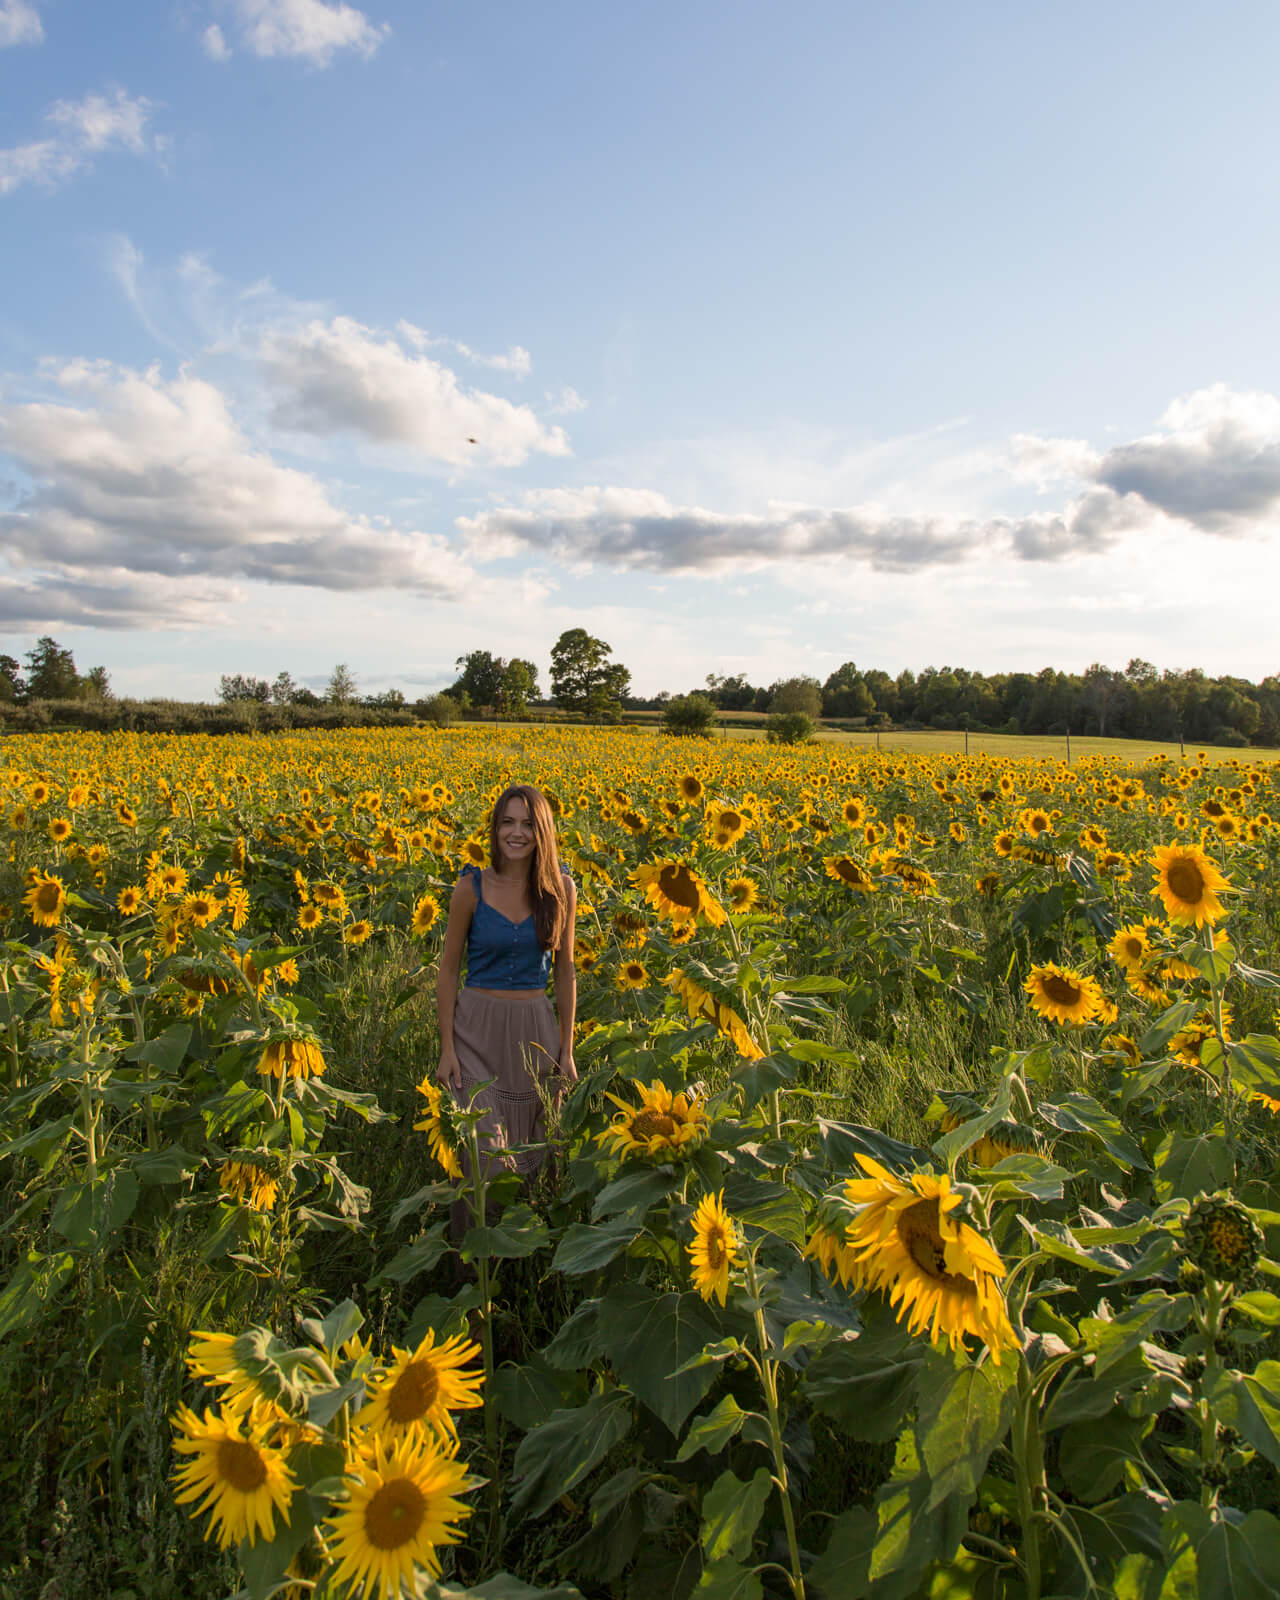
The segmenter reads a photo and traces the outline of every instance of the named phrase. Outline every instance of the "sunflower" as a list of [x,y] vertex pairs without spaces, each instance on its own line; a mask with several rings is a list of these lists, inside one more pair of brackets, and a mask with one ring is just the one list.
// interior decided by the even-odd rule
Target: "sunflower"
[[221,1398],[224,1409],[243,1411],[266,1398],[258,1381],[247,1369],[246,1362],[259,1358],[260,1351],[252,1334],[237,1335],[195,1330],[190,1339],[185,1363],[191,1375],[209,1385],[226,1390]]
[[319,904],[330,910],[337,909],[345,906],[346,900],[345,892],[339,885],[329,882],[320,882],[311,887],[311,896]]
[[186,896],[183,903],[183,913],[186,919],[198,928],[204,928],[221,914],[222,905],[205,892],[196,892]]
[[841,815],[846,824],[852,829],[862,825],[868,813],[866,802],[861,796],[851,796],[845,800],[841,808]]
[[1198,928],[1219,919],[1224,912],[1217,893],[1229,887],[1228,882],[1208,856],[1195,845],[1175,845],[1156,848],[1151,858],[1151,864],[1157,870],[1151,892],[1161,895],[1169,921],[1182,924],[1193,924]]
[[695,803],[703,797],[704,787],[702,782],[694,773],[684,773],[677,780],[676,788],[682,800],[690,804]]
[[10,811],[8,820],[10,829],[15,832],[24,830],[28,826],[29,814],[25,806],[19,805]]
[[1008,829],[998,832],[993,841],[993,848],[997,856],[1004,857],[1011,857],[1016,841],[1016,835]]
[[737,1227],[723,1206],[723,1188],[717,1194],[703,1196],[693,1216],[694,1241],[686,1247],[691,1261],[694,1288],[708,1302],[715,1296],[722,1307],[726,1304],[730,1267],[739,1260],[737,1250],[740,1242]]
[[1102,992],[1096,980],[1052,963],[1034,967],[1023,986],[1035,1011],[1047,1019],[1063,1023],[1083,1024],[1096,1016],[1103,1002]]
[[414,934],[420,937],[424,936],[434,926],[440,915],[440,907],[438,902],[431,894],[424,894],[415,903],[412,914],[411,927]]
[[219,1187],[233,1199],[255,1211],[263,1212],[272,1210],[279,1192],[279,1184],[265,1169],[253,1163],[234,1160],[224,1162],[219,1172]]
[[1001,886],[1001,879],[998,873],[988,872],[977,877],[974,882],[974,887],[980,895],[990,898],[997,895]]
[[1029,807],[1019,813],[1018,821],[1023,830],[1033,838],[1037,838],[1046,833],[1052,834],[1053,830],[1052,820],[1047,812],[1039,808]]
[[224,1407],[218,1415],[206,1408],[203,1420],[183,1404],[171,1421],[176,1431],[174,1451],[191,1458],[174,1473],[177,1504],[198,1502],[191,1515],[211,1511],[209,1534],[215,1534],[222,1551],[246,1540],[252,1547],[259,1533],[269,1542],[275,1537],[275,1514],[278,1510],[285,1523],[296,1484],[282,1451],[267,1444],[263,1426]]
[[61,879],[54,875],[37,871],[32,876],[29,887],[23,897],[23,904],[36,924],[43,927],[55,927],[61,921],[67,902],[65,887]]
[[1142,970],[1151,954],[1151,944],[1148,928],[1159,925],[1152,918],[1144,918],[1141,923],[1128,924],[1120,928],[1107,946],[1108,951],[1125,972]]
[[639,990],[646,988],[649,982],[649,972],[642,963],[633,960],[624,963],[619,969],[615,980],[616,986],[620,991]]
[[1143,1058],[1140,1048],[1137,1043],[1130,1035],[1120,1032],[1114,1032],[1105,1036],[1102,1042],[1102,1049],[1118,1055],[1127,1067],[1136,1067],[1141,1065]]
[[865,893],[875,892],[877,887],[871,876],[864,867],[848,855],[837,855],[823,858],[823,865],[827,876],[849,888]]
[[273,1040],[266,1045],[258,1059],[257,1070],[262,1076],[277,1077],[287,1076],[304,1079],[322,1074],[325,1069],[323,1054],[317,1042],[307,1038],[287,1037]]
[[847,1181],[844,1195],[858,1209],[846,1229],[846,1242],[867,1285],[887,1294],[901,1321],[905,1314],[911,1333],[927,1332],[935,1346],[945,1337],[953,1350],[967,1333],[986,1343],[997,1366],[1003,1350],[1016,1348],[1017,1339],[1009,1322],[999,1283],[1006,1271],[998,1254],[980,1234],[952,1214],[963,1200],[947,1176],[917,1171],[906,1184],[870,1158],[859,1154],[856,1160],[869,1177]]
[[436,1549],[460,1542],[459,1525],[471,1511],[457,1496],[472,1485],[464,1466],[456,1460],[456,1444],[425,1435],[390,1444],[379,1438],[352,1466],[345,1477],[346,1501],[325,1526],[326,1541],[337,1564],[336,1582],[375,1600],[398,1600],[405,1591],[417,1592],[415,1569],[421,1567],[433,1578],[442,1572]]
[[[1197,1013],[1169,1042],[1169,1052],[1184,1065],[1192,1068],[1202,1065],[1202,1052],[1205,1045],[1218,1037],[1218,1030],[1212,1011],[1205,1009]],[[1221,1008],[1222,1037],[1229,1041],[1230,1037],[1228,1030],[1233,1018],[1231,1008],[1224,1004]]]
[[758,887],[751,878],[742,877],[729,879],[725,886],[731,912],[735,914],[743,914],[749,912],[757,903],[759,896]]
[[137,815],[125,801],[119,801],[115,808],[115,814],[120,823],[129,828],[137,827]]
[[451,1412],[480,1407],[484,1403],[479,1391],[484,1381],[483,1370],[460,1370],[480,1355],[480,1347],[458,1334],[436,1346],[434,1331],[429,1331],[415,1350],[393,1348],[393,1362],[369,1385],[369,1399],[354,1419],[361,1429],[399,1438],[428,1429],[439,1435],[456,1437],[457,1431]]
[[65,842],[70,836],[73,830],[72,822],[66,818],[52,818],[47,825],[47,831],[50,838],[54,843],[59,844]]
[[709,1120],[699,1098],[683,1092],[674,1093],[657,1079],[647,1087],[637,1079],[632,1081],[642,1103],[638,1108],[611,1094],[606,1095],[618,1108],[608,1129],[597,1136],[597,1142],[624,1160],[633,1155],[661,1159],[692,1154],[709,1132]]
[[748,826],[746,817],[738,809],[717,806],[708,809],[705,819],[705,828],[708,840],[716,849],[728,849],[744,836]]
[[324,913],[321,907],[315,904],[308,903],[300,907],[296,925],[301,932],[312,932],[324,922]]
[[457,1152],[455,1131],[447,1124],[442,1091],[427,1075],[423,1079],[416,1087],[416,1091],[424,1096],[427,1102],[427,1110],[423,1119],[413,1124],[415,1131],[424,1131],[428,1136],[430,1153],[451,1179],[460,1179],[464,1176]]
[[819,1222],[812,1232],[804,1250],[804,1257],[816,1260],[826,1276],[846,1286],[859,1287],[862,1277],[855,1254],[845,1242],[843,1227],[831,1227]]
[[353,922],[343,929],[342,939],[345,944],[356,946],[363,945],[371,936],[373,932],[373,924],[366,919],[360,919]]
[[719,1000],[687,973],[677,970],[668,975],[665,981],[684,1002],[687,1013],[694,1021],[710,1021],[723,1036],[729,1039],[744,1059],[761,1060],[765,1053],[754,1041],[741,1017],[727,1004]]
[[701,915],[714,926],[722,926],[727,920],[727,915],[711,894],[700,874],[686,860],[668,859],[640,865],[632,871],[631,878],[653,908],[660,914],[677,923],[693,919]]

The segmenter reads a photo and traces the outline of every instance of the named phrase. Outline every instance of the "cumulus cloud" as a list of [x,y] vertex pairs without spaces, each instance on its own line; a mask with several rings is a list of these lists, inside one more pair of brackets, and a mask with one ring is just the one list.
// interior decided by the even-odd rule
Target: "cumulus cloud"
[[119,87],[106,94],[89,93],[80,101],[56,101],[44,115],[54,130],[48,137],[0,150],[0,197],[11,192],[28,181],[51,187],[88,167],[96,154],[119,147],[135,154],[162,153],[166,141],[148,131],[153,104],[144,97],[132,98]]
[[[411,353],[402,342],[343,316],[327,321],[313,320],[300,328],[268,330],[262,340],[258,359],[272,395],[272,419],[283,428],[324,436],[349,432],[381,444],[403,446],[454,466],[487,461],[500,466],[519,465],[533,452],[566,456],[570,448],[562,428],[545,425],[531,408],[482,391],[464,389],[452,370],[423,353]],[[402,324],[401,339],[410,344],[418,343]]]
[[44,36],[41,20],[36,8],[25,0],[0,0],[0,48],[19,45],[40,43]]
[[0,574],[0,627],[16,633],[39,633],[61,626],[115,629],[204,628],[226,619],[228,606],[242,603],[243,593],[223,585],[195,580],[174,580],[113,569],[98,573],[64,568],[54,573],[39,573],[26,580]]
[[493,560],[531,550],[581,568],[597,567],[691,574],[760,569],[776,564],[847,562],[886,572],[913,572],[1001,555],[1032,563],[1050,563],[1107,553],[1128,539],[1183,528],[1214,535],[1261,536],[1280,515],[1280,400],[1266,393],[1238,393],[1220,384],[1176,400],[1162,418],[1160,431],[1100,454],[1082,440],[1017,435],[997,460],[1016,477],[1042,486],[1076,480],[1084,487],[1057,511],[1018,516],[915,515],[866,504],[843,509],[772,503],[761,514],[739,514],[674,503],[659,493],[616,486],[529,492],[519,502],[458,519],[458,526],[479,560]]
[[432,335],[404,319],[396,324],[396,330],[405,342],[411,344],[420,351],[435,347],[446,347],[473,363],[508,373],[521,378],[528,376],[532,369],[532,360],[529,352],[523,346],[513,345],[506,352],[493,355],[478,352],[463,342],[446,336]]
[[[373,55],[390,31],[388,23],[374,24],[364,12],[339,0],[230,0],[240,46],[260,58],[290,57],[303,59],[320,68],[327,67],[337,53],[350,49],[367,58]],[[232,51],[221,29],[215,23],[203,33],[204,48],[215,60],[226,60]]]
[[[190,606],[189,581],[242,579],[350,591],[397,588],[436,598],[458,598],[472,578],[471,569],[450,544],[439,536],[374,524],[336,506],[319,480],[279,463],[245,438],[217,387],[184,372],[167,382],[155,368],[143,373],[103,363],[74,362],[49,374],[58,398],[0,405],[0,448],[31,481],[13,510],[0,513],[0,531],[10,566],[63,576],[71,604],[107,605],[116,593],[122,618],[136,617],[135,591],[109,575],[124,573],[172,583],[179,612]],[[15,603],[34,604],[31,594],[19,594]]]

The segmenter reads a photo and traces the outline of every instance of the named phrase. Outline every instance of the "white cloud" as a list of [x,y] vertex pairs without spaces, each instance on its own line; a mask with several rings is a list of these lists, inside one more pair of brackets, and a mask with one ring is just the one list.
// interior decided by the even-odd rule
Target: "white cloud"
[[446,347],[473,363],[524,378],[532,371],[532,360],[529,351],[518,345],[511,346],[504,354],[488,355],[476,351],[466,344],[446,336],[434,336],[404,319],[396,324],[396,330],[405,341],[421,351],[431,348]]
[[166,141],[148,132],[152,103],[144,97],[132,98],[120,87],[107,95],[90,92],[81,101],[57,101],[46,111],[46,119],[57,130],[48,138],[0,150],[0,196],[8,194],[27,181],[52,187],[89,166],[94,155],[118,147],[137,154],[162,153]]
[[[273,397],[273,419],[283,428],[324,436],[350,432],[381,444],[398,445],[452,465],[490,463],[507,467],[523,463],[532,452],[567,456],[570,447],[562,429],[544,424],[531,408],[482,391],[463,389],[453,371],[424,354],[410,354],[401,342],[342,316],[328,322],[313,320],[299,328],[270,330],[261,338],[260,363]],[[417,331],[401,325],[401,337],[412,345]]]
[[202,37],[202,45],[206,54],[214,61],[223,62],[230,59],[232,52],[218,23],[212,23],[204,31]]
[[25,0],[0,0],[0,48],[19,45],[40,43],[45,35],[37,9]]
[[[64,585],[69,605],[116,606],[123,626],[137,626],[136,588],[118,577],[144,578],[175,598],[157,613],[179,621],[191,611],[191,580],[244,580],[354,591],[393,587],[436,598],[458,599],[471,581],[472,570],[448,542],[437,535],[379,526],[336,507],[322,483],[307,473],[280,464],[245,438],[217,387],[184,372],[167,382],[155,368],[142,373],[104,363],[74,362],[48,374],[58,398],[0,405],[0,447],[32,481],[13,511],[0,512],[0,531],[10,566],[30,569],[39,595]],[[36,605],[30,585],[20,586],[12,604]]]
[[1067,480],[1092,478],[1101,457],[1084,440],[1046,438],[1032,434],[1017,434],[1012,437],[1008,451],[1000,462],[1015,480],[1033,483],[1042,490]]
[[586,410],[588,402],[571,386],[563,386],[558,393],[546,392],[550,415],[570,415]]
[[[337,52],[351,50],[370,58],[390,32],[389,25],[372,23],[364,12],[339,0],[233,0],[240,44],[247,50],[262,58],[290,57],[305,59],[318,68],[328,66]],[[204,42],[209,47],[208,30]]]

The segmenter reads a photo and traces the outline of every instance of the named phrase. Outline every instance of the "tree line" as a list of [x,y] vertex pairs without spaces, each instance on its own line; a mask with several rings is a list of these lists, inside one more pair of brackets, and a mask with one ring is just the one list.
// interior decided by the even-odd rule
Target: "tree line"
[[26,657],[26,668],[10,654],[0,654],[0,703],[23,705],[36,701],[62,700],[79,701],[111,699],[108,670],[103,666],[95,666],[82,675],[77,671],[72,651],[61,648],[50,636],[41,636]]

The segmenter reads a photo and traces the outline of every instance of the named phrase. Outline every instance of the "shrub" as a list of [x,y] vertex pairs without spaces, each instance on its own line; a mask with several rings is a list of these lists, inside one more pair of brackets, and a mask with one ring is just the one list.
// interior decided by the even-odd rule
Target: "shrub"
[[661,725],[663,732],[677,736],[710,736],[715,728],[717,713],[716,707],[708,697],[699,692],[672,698],[664,708]]
[[777,744],[799,744],[809,741],[816,730],[813,718],[803,711],[774,713],[769,717],[766,732],[766,742]]
[[415,705],[415,709],[420,719],[440,727],[451,725],[459,719],[460,709],[458,702],[446,693],[439,693],[433,696],[417,701]]

